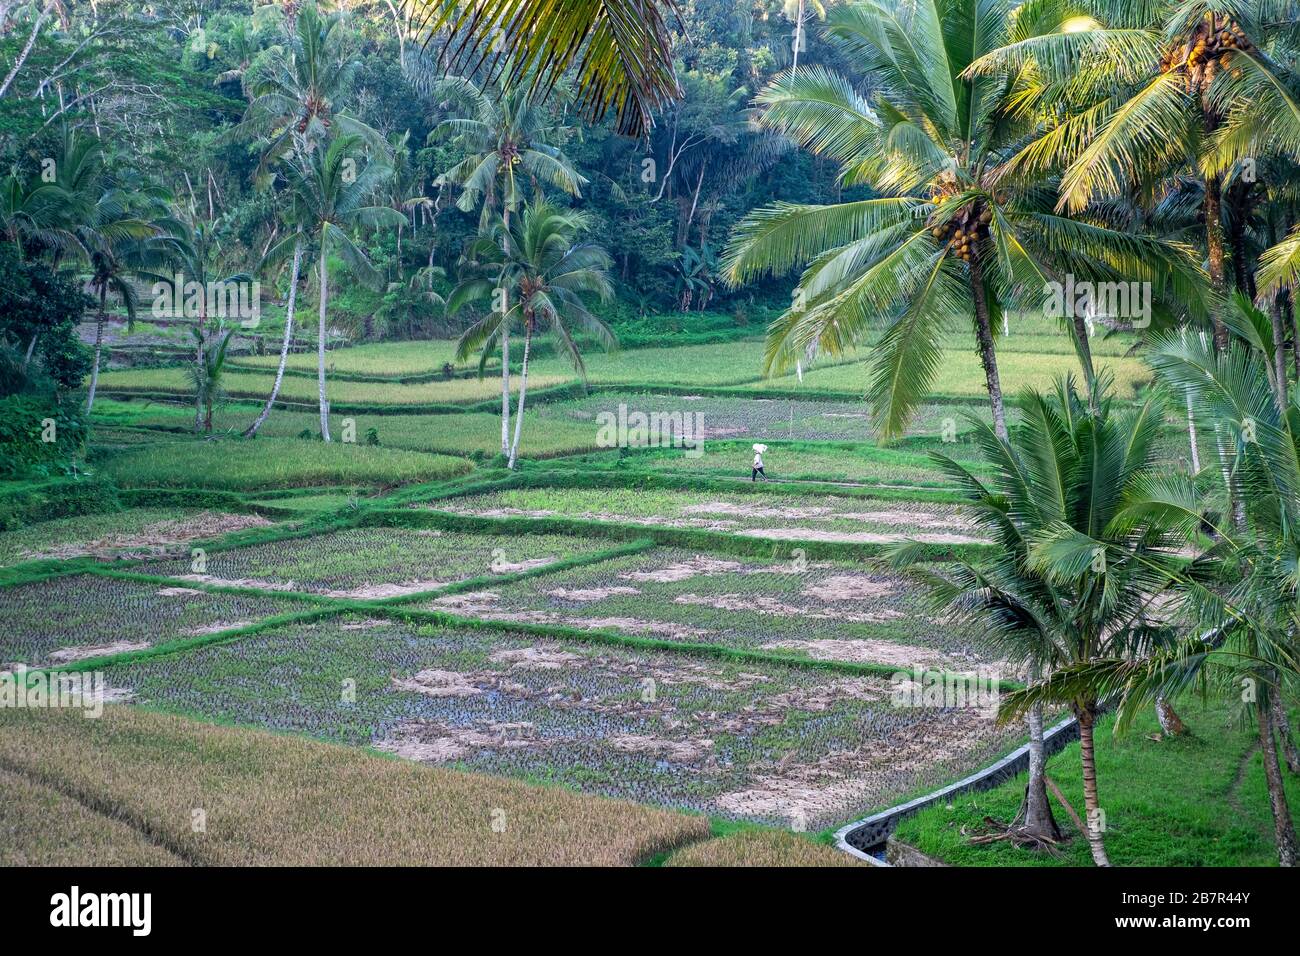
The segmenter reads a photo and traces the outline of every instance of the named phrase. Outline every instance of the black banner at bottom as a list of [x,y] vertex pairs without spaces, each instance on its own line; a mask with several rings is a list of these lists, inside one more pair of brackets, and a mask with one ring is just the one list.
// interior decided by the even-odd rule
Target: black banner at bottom
[[1190,933],[1229,942],[1234,934],[1253,931],[1288,932],[1296,926],[1297,881],[1285,870],[996,869],[712,870],[558,870],[266,869],[48,869],[8,870],[4,909],[9,927],[41,935],[110,938],[125,945],[227,938],[232,934],[260,941],[374,942],[376,931],[410,934],[488,932],[496,945],[504,937],[523,940],[554,933],[558,923],[581,932],[608,927],[626,941],[628,929],[642,926],[652,933],[690,924],[692,943],[713,936],[732,944],[747,939],[768,941],[775,926],[868,939],[904,934],[918,946],[943,945],[997,928],[1004,944],[1021,931],[1069,929],[1070,934],[1165,935],[1182,940]]

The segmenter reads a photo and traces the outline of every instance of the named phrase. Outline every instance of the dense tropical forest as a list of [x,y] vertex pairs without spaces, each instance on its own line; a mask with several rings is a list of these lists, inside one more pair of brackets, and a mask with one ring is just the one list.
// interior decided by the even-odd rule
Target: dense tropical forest
[[[1300,500],[1300,2],[1244,0],[482,0],[0,0],[0,621],[0,681],[107,677],[110,719],[88,731],[0,714],[15,730],[157,773],[124,739],[204,740],[273,751],[286,768],[312,762],[317,738],[398,756],[460,770],[453,804],[482,809],[484,779],[510,778],[512,809],[540,782],[560,786],[536,826],[576,813],[608,834],[597,843],[482,850],[469,823],[419,862],[767,864],[934,860],[966,866],[1297,864]],[[217,848],[174,835],[166,851],[205,862],[339,862],[238,830]],[[0,748],[0,788],[81,791],[93,784],[49,771]],[[170,797],[125,785],[96,798],[149,834]],[[188,766],[196,787],[245,792],[222,768]],[[975,680],[992,708],[920,691]],[[1017,761],[967,792],[941,789],[1003,759]],[[428,843],[428,822],[415,811],[403,841]],[[339,810],[350,835],[363,842],[366,813]]]

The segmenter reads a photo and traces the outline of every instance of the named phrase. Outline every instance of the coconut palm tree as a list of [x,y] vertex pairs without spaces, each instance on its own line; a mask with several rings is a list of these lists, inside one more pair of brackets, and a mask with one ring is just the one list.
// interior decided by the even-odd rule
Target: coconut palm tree
[[[111,177],[105,169],[100,142],[69,131],[55,160],[54,192],[45,195],[38,204],[45,207],[39,216],[32,216],[31,203],[17,221],[26,238],[51,249],[56,262],[66,257],[79,260],[89,266],[89,283],[98,301],[94,355],[86,408],[92,410],[101,364],[108,295],[111,291],[121,299],[131,324],[137,314],[138,296],[130,279],[145,278],[166,267],[173,257],[180,224],[172,217],[166,193],[156,187]],[[29,188],[28,197],[40,191]]]
[[503,216],[489,233],[473,239],[467,252],[467,276],[447,298],[448,313],[453,314],[470,302],[489,300],[494,310],[464,332],[458,343],[457,359],[463,359],[476,350],[491,351],[510,323],[521,323],[525,337],[513,441],[508,451],[508,467],[513,469],[517,462],[525,402],[531,345],[535,332],[550,330],[562,351],[571,359],[577,372],[585,378],[585,368],[574,331],[595,337],[607,350],[618,346],[613,331],[587,309],[582,297],[589,294],[605,302],[614,294],[608,271],[611,261],[604,249],[578,240],[592,222],[583,212],[560,210],[541,199],[525,207],[521,218],[508,226]]
[[[1020,24],[1010,0],[923,0],[892,8],[873,2],[857,2],[828,13],[825,32],[876,86],[874,96],[862,95],[851,80],[815,66],[779,76],[757,96],[757,121],[840,163],[842,185],[871,187],[871,197],[825,206],[778,203],[752,212],[740,222],[724,255],[724,272],[733,285],[805,264],[790,307],[769,330],[767,371],[782,372],[813,351],[838,354],[860,343],[874,324],[886,329],[874,351],[868,394],[879,431],[888,439],[901,434],[917,404],[931,392],[953,318],[968,319],[973,326],[997,432],[1006,435],[1004,405],[994,343],[1003,316],[1015,309],[1043,311],[1046,292],[1066,279],[1108,281],[1121,278],[1151,283],[1153,294],[1195,303],[1201,299],[1199,271],[1188,248],[1109,227],[1100,213],[1067,218],[1056,213],[1052,181],[1015,175],[1006,166],[1038,121],[1021,115],[1016,104],[1036,80],[1025,73],[971,73],[971,64],[1027,31],[1050,29],[1067,18],[1063,10]],[[1087,378],[1093,376],[1083,314],[1068,322]]]
[[356,57],[345,13],[321,14],[314,5],[303,5],[293,18],[287,18],[287,46],[276,48],[267,69],[248,80],[251,101],[237,130],[238,135],[265,140],[257,175],[265,177],[273,163],[294,153],[309,153],[332,134],[361,136],[375,151],[388,148],[383,135],[347,111],[344,105],[362,62]]
[[[1176,578],[1181,564],[1176,551],[1186,540],[1181,522],[1132,524],[1119,518],[1130,501],[1141,498],[1160,474],[1155,444],[1162,422],[1162,402],[1153,396],[1138,408],[1116,410],[1105,395],[1107,380],[1103,373],[1098,382],[1101,392],[1089,403],[1076,396],[1072,377],[1060,382],[1054,397],[1028,392],[1021,401],[1022,419],[1006,438],[982,421],[975,421],[975,440],[981,459],[992,467],[994,477],[986,482],[947,457],[936,455],[947,473],[962,486],[967,511],[997,542],[995,557],[978,565],[957,561],[952,572],[936,572],[921,564],[923,546],[909,543],[894,548],[888,560],[922,581],[937,609],[984,626],[987,643],[1002,658],[1048,674],[1060,668],[1087,665],[1099,658],[1145,652],[1172,644],[1174,631],[1152,608]],[[1101,697],[1087,686],[1047,699],[1070,706],[1079,724],[1089,847],[1096,864],[1108,865],[1103,835],[1093,733]],[[1043,834],[1013,827],[1013,835],[1041,839]],[[1022,717],[1030,707],[1012,707],[1003,716]]]
[[[447,137],[466,157],[443,174],[445,180],[463,187],[456,206],[467,213],[481,205],[480,229],[488,228],[495,216],[503,215],[505,233],[509,233],[511,216],[526,199],[524,186],[531,185],[535,194],[546,182],[576,197],[587,182],[554,142],[562,133],[545,106],[524,88],[504,86],[493,95],[461,77],[446,77],[432,85],[434,96],[455,106],[462,115],[444,119],[429,137]],[[502,403],[501,443],[503,455],[508,455],[510,442],[510,328],[506,323],[496,337],[501,349]]]
[[[240,134],[265,141],[257,175],[264,180],[278,160],[298,165],[298,173],[288,173],[291,182],[296,175],[301,184],[306,157],[322,147],[331,134],[359,137],[374,155],[387,159],[391,147],[381,134],[348,112],[343,105],[361,62],[354,57],[344,12],[322,16],[315,7],[295,1],[282,6],[289,40],[286,47],[278,48],[268,71],[248,81],[251,102],[239,127]],[[255,435],[270,413],[280,389],[292,334],[293,311],[306,234],[300,220],[298,230],[263,256],[263,265],[284,259],[292,248],[293,264],[280,365],[268,400],[259,416],[244,433],[247,438]],[[323,341],[319,343],[321,403],[324,403]],[[301,196],[289,200],[301,213]],[[322,434],[328,442],[327,418],[322,421]]]
[[[1199,187],[1201,227],[1209,277],[1217,291],[1227,292],[1230,253],[1224,232],[1224,182],[1240,159],[1263,155],[1263,142],[1295,144],[1300,125],[1293,116],[1297,101],[1287,88],[1285,62],[1270,55],[1273,51],[1288,56],[1296,6],[1292,0],[1158,0],[1140,5],[1121,0],[1087,0],[1074,6],[1076,15],[1052,30],[987,54],[971,68],[976,73],[1031,66],[1057,98],[1056,119],[1015,158],[1014,165],[1025,170],[1061,169],[1060,210],[1081,211],[1100,199],[1136,192],[1157,197],[1172,176],[1192,176]],[[1219,348],[1226,346],[1227,330],[1216,317],[1213,331]],[[1237,276],[1248,274],[1238,262]]]
[[317,276],[319,285],[318,362],[318,385],[321,432],[323,441],[330,442],[325,372],[330,254],[336,255],[348,272],[360,282],[376,290],[383,289],[383,277],[364,252],[352,239],[351,233],[360,228],[395,227],[404,220],[400,213],[385,205],[373,203],[376,191],[391,173],[385,157],[363,151],[363,137],[341,134],[329,140],[327,144],[288,164],[290,185],[299,210],[295,217],[303,230],[311,235],[318,253]]
[[159,210],[156,215],[140,207],[139,197],[114,188],[105,192],[97,204],[91,221],[76,229],[77,242],[90,270],[89,283],[98,301],[92,369],[86,404],[87,413],[93,409],[102,357],[103,339],[107,313],[107,296],[110,291],[119,297],[128,316],[128,326],[133,324],[138,311],[138,297],[131,279],[148,277],[171,260],[173,248],[166,229],[175,222]]
[[202,411],[201,427],[210,434],[213,428],[213,416],[215,407],[226,399],[223,381],[227,352],[235,330],[227,327],[221,320],[210,331],[197,328],[191,330],[196,340],[200,361],[197,365],[190,368],[190,375],[196,396],[196,404]]
[[1282,778],[1276,734],[1290,735],[1279,715],[1300,676],[1300,596],[1294,571],[1300,546],[1300,406],[1277,378],[1267,316],[1242,309],[1240,300],[1223,316],[1231,337],[1225,349],[1207,338],[1168,334],[1154,342],[1148,356],[1160,379],[1176,391],[1190,393],[1201,417],[1223,423],[1234,446],[1229,452],[1245,513],[1244,522],[1224,520],[1223,498],[1189,476],[1167,475],[1139,490],[1118,513],[1114,523],[1136,529],[1156,524],[1180,524],[1187,533],[1208,525],[1213,535],[1207,546],[1179,572],[1174,584],[1181,599],[1175,609],[1191,636],[1140,655],[1114,655],[1061,669],[1041,685],[1013,694],[1004,704],[1011,712],[1036,702],[1059,700],[1086,693],[1114,701],[1117,733],[1155,698],[1196,684],[1240,703],[1243,716],[1255,723],[1281,865],[1295,866],[1300,852]]
[[[140,276],[158,286],[172,287],[173,301],[182,302],[188,301],[187,288],[193,282],[199,291],[197,309],[196,347],[193,374],[198,379],[204,378],[204,366],[208,360],[205,350],[210,344],[207,335],[210,303],[224,309],[226,297],[218,292],[229,284],[252,282],[251,276],[245,272],[232,273],[216,279],[220,272],[216,267],[221,251],[217,232],[219,220],[210,222],[194,221],[182,223],[168,236],[166,242],[170,252],[168,265],[175,273],[158,273],[142,272]],[[204,408],[201,390],[196,390],[194,430],[199,431],[204,425]],[[179,275],[181,286],[176,288],[176,280]]]
[[288,255],[291,259],[291,265],[285,315],[285,323],[278,365],[271,392],[260,413],[243,433],[243,437],[249,438],[254,437],[270,415],[282,385],[290,346],[293,340],[293,329],[297,295],[305,246],[309,239],[299,224],[303,209],[295,208],[286,214],[285,220],[293,225],[293,232],[268,250],[262,261],[262,267],[282,261]]
[[[1017,309],[1043,311],[1045,295],[1066,280],[1146,282],[1154,298],[1202,308],[1202,274],[1188,247],[1110,226],[1101,210],[1068,218],[1055,211],[1055,182],[1045,177],[1019,175],[1007,165],[1040,122],[1019,103],[1042,85],[1029,69],[974,73],[971,66],[992,51],[1065,24],[1070,12],[1048,8],[1021,23],[1010,0],[923,0],[891,9],[874,2],[851,3],[828,14],[824,32],[870,79],[876,93],[865,96],[850,79],[815,66],[780,76],[757,97],[758,122],[839,163],[843,186],[871,188],[870,197],[824,206],[779,203],[754,211],[740,222],[723,257],[724,274],[734,284],[805,265],[789,308],[768,331],[767,370],[778,373],[817,353],[840,354],[865,340],[874,325],[885,329],[873,353],[867,394],[879,432],[886,438],[900,436],[917,405],[931,393],[954,318],[971,322],[985,377],[996,435],[1008,433],[994,340],[1005,315]],[[1042,716],[1037,710],[1030,718],[1031,774],[1028,825],[1046,836],[1055,832],[1042,778]],[[1094,376],[1083,315],[1073,314],[1066,320],[1088,382]]]
[[531,76],[531,90],[546,92],[562,77],[571,77],[579,94],[579,107],[591,119],[599,120],[611,107],[616,110],[620,132],[639,136],[652,125],[653,111],[681,94],[674,75],[669,20],[675,16],[677,0],[568,0],[560,5],[548,0],[494,0],[469,8],[460,0],[413,0],[414,26],[430,35],[447,33],[444,54],[450,68],[468,74],[487,60],[485,70],[493,77],[505,77],[511,86]]

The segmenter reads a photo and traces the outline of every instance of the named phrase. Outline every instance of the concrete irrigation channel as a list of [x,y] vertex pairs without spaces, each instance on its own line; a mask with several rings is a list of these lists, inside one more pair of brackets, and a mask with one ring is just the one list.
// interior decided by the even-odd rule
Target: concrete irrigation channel
[[[937,790],[846,825],[835,833],[835,846],[857,858],[876,866],[911,865],[927,865],[917,855],[906,853],[896,854],[896,863],[886,860],[887,840],[901,820],[937,803],[965,793],[988,790],[1028,769],[1029,747],[1026,743],[1001,759],[977,772]],[[1079,736],[1077,721],[1069,716],[1044,733],[1045,758],[1054,755]]]

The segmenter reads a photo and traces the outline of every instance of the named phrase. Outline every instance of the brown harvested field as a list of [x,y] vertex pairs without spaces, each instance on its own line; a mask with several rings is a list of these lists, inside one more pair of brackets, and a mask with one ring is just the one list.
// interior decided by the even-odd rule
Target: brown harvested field
[[[632,865],[709,836],[708,819],[491,776],[426,767],[300,737],[212,725],[131,707],[109,706],[101,719],[86,719],[75,711],[0,710],[0,836],[0,864],[140,862],[153,846],[162,862],[170,856],[199,865]],[[195,832],[196,810],[206,815],[206,831]],[[24,786],[49,798],[23,797]],[[15,829],[28,834],[20,840],[9,839]]]
[[169,866],[184,865],[180,859],[126,824],[89,808],[80,802],[18,774],[0,769],[0,867],[39,866]]
[[673,854],[664,865],[674,867],[864,867],[866,864],[835,848],[817,843],[793,833],[777,830],[746,830],[687,847]]

